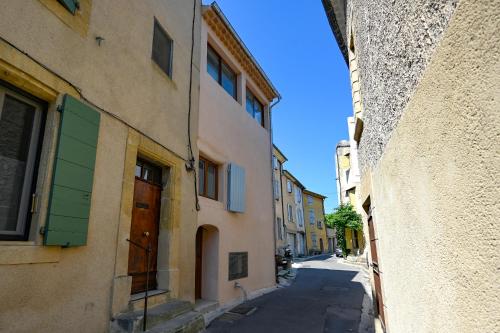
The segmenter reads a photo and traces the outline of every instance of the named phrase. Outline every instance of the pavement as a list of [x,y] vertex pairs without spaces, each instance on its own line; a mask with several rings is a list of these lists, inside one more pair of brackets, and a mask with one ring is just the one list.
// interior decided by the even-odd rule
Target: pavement
[[314,333],[318,332],[337,333],[351,332],[362,333],[374,333],[371,295],[367,273],[363,268],[342,263],[342,259],[338,259],[329,255],[324,255],[306,259],[293,265],[297,270],[297,275],[294,282],[289,286],[244,303],[236,309],[228,312],[211,322],[205,332],[228,333],[232,332],[245,333],[301,332]]

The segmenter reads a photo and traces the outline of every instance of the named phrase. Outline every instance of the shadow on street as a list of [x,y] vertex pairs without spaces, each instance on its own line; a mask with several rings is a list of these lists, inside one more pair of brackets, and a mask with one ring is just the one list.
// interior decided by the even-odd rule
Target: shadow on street
[[303,268],[299,268],[296,280],[290,287],[284,288],[245,303],[249,307],[256,307],[255,311],[247,316],[240,316],[224,315],[213,321],[207,328],[207,332],[259,332],[263,333],[272,332],[357,332],[360,321],[363,298],[365,292],[362,283],[353,280],[359,271],[353,268],[330,261],[325,261],[331,256],[322,256],[301,262]]

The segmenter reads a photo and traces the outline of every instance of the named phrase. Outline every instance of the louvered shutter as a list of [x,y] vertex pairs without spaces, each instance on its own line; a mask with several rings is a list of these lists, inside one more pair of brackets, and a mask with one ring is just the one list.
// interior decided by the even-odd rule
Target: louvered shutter
[[79,1],[77,0],[58,0],[59,4],[60,3],[69,11],[74,15],[79,7]]
[[64,98],[60,122],[58,143],[54,167],[47,220],[44,241],[45,245],[78,246],[85,245],[87,240],[87,234],[97,146],[100,120],[100,113],[85,104],[66,94]]
[[241,213],[245,211],[245,194],[246,190],[245,177],[245,170],[244,168],[233,163],[228,164],[228,198],[227,207],[229,211],[234,212],[239,212]]

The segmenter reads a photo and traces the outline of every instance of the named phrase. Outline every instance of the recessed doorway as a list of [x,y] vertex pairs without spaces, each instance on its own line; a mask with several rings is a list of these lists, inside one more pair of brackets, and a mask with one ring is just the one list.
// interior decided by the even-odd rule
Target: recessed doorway
[[[133,205],[131,223],[129,252],[128,273],[132,278],[132,284],[131,293],[134,294],[145,291],[147,286],[149,290],[157,289],[157,267],[158,245],[159,226],[161,199],[162,183],[162,168],[142,159],[138,159],[136,164]],[[148,265],[146,249],[150,246],[151,249],[149,267],[149,282],[147,278]]]

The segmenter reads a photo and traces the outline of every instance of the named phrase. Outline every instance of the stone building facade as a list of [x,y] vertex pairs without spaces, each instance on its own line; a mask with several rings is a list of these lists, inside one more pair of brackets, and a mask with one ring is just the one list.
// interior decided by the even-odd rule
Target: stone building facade
[[[153,246],[148,287],[157,291],[150,304],[170,298],[187,305],[194,301],[195,265],[195,239],[197,224],[194,160],[199,155],[196,143],[198,125],[200,43],[201,24],[201,1],[142,1],[120,6],[113,0],[89,0],[73,1],[29,0],[25,1],[3,1],[0,13],[0,189],[0,278],[2,285],[0,293],[0,332],[107,332],[122,312],[142,308],[146,281],[145,251],[128,241]],[[9,173],[24,167],[24,151],[28,147],[29,161],[26,174],[17,173],[15,183]],[[18,195],[22,198],[18,206],[16,199]]]
[[[499,318],[497,275],[499,230],[493,222],[499,214],[499,188],[496,180],[500,175],[500,162],[497,146],[500,126],[499,101],[496,97],[500,84],[498,19],[500,15],[499,2],[480,0],[402,1],[322,0],[334,35],[349,68],[353,98],[354,136],[359,148],[360,184],[356,195],[365,223],[365,239],[369,239],[374,292],[381,324],[389,332],[476,332],[495,331]],[[472,243],[474,255],[470,255]]]

